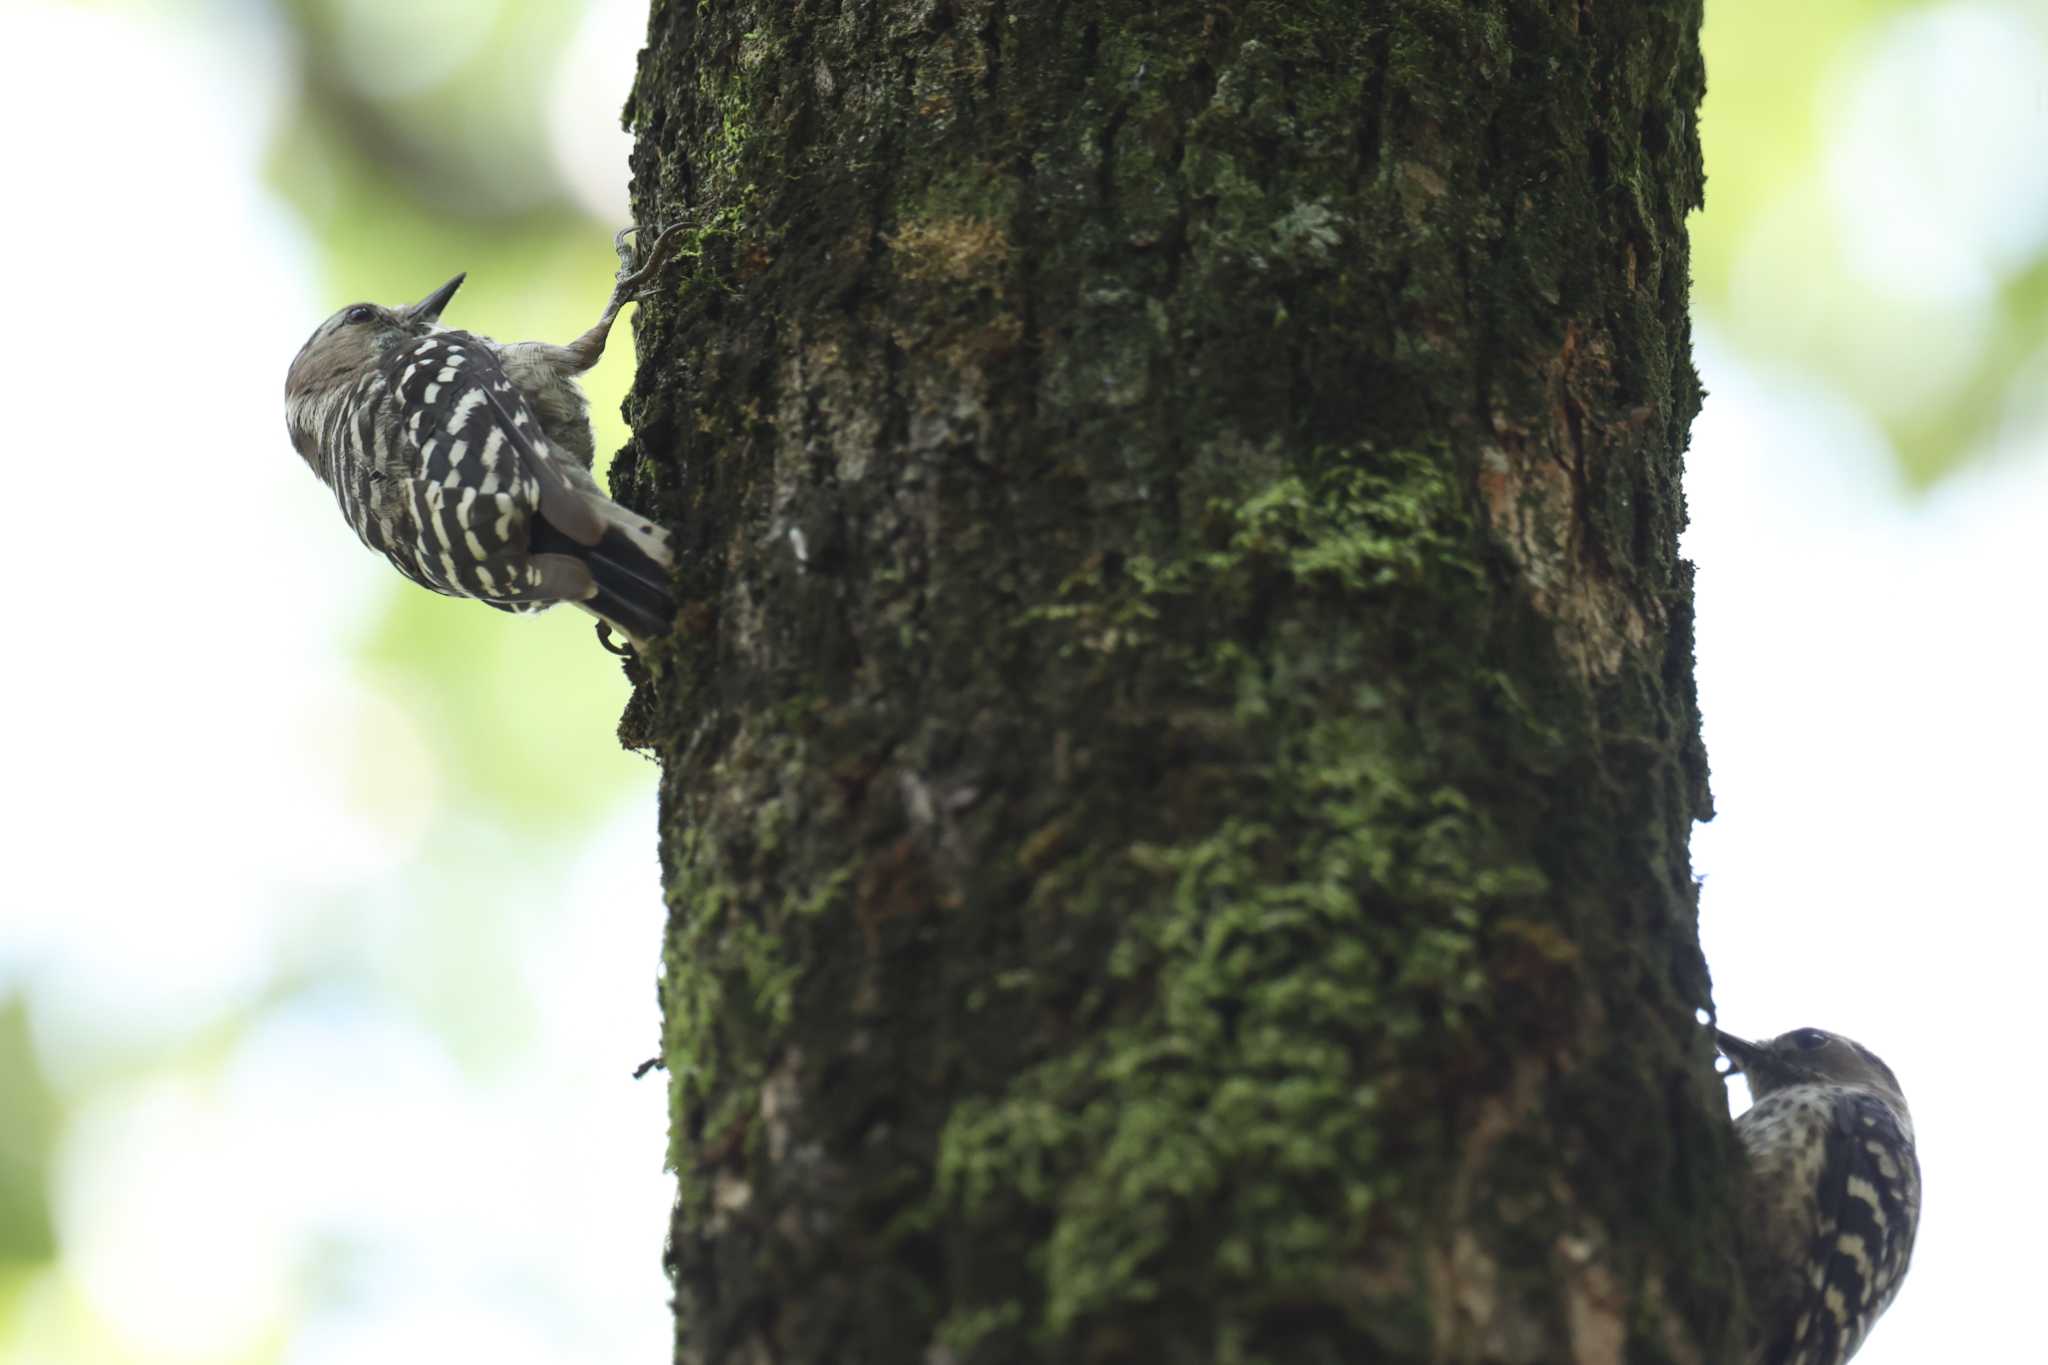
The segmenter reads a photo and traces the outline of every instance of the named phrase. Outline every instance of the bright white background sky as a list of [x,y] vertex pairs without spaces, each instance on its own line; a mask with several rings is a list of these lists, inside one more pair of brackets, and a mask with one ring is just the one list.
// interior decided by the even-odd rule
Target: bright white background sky
[[[0,991],[28,988],[43,1067],[72,1095],[59,1155],[60,1266],[0,1293],[0,1362],[665,1360],[663,1085],[624,1079],[656,1038],[652,974],[662,915],[652,848],[652,785],[555,869],[512,877],[505,831],[471,828],[469,915],[422,924],[395,872],[444,809],[414,707],[357,674],[349,646],[385,586],[283,439],[283,365],[331,308],[311,241],[259,177],[293,58],[259,29],[13,0],[0,7],[0,124],[13,203],[0,225],[11,325],[0,337],[0,372],[13,378],[15,666],[7,671]],[[2041,1101],[2030,1002],[2041,958],[2043,578],[2048,576],[2048,403],[2020,384],[1996,447],[1927,495],[1907,495],[1881,432],[1837,392],[1730,339],[1778,327],[1794,349],[1830,335],[1784,265],[1821,211],[1848,223],[1840,254],[1880,304],[1932,319],[1925,344],[1870,341],[1856,360],[1908,387],[1964,357],[1997,278],[2048,238],[2048,69],[2043,6],[1963,3],[1916,13],[1843,62],[1831,87],[1828,174],[1747,244],[1734,293],[1747,327],[1702,323],[1699,364],[1711,393],[1689,460],[1703,705],[1720,817],[1696,838],[1705,938],[1725,1027],[1757,1035],[1814,1024],[1855,1035],[1891,1060],[1914,1100],[1929,1204],[1912,1281],[1860,1364],[2013,1358],[2039,1262]],[[644,4],[602,0],[563,68],[554,131],[594,221],[623,221],[624,142],[611,117],[629,83]],[[149,1066],[151,1040],[254,1009],[280,979],[279,955],[361,953],[372,981],[410,970],[434,985],[299,992],[189,1068]],[[611,668],[568,613],[504,627]],[[528,1042],[512,1061],[466,1055],[462,1028],[502,1032],[508,1010]],[[561,718],[590,745],[611,745],[615,710]],[[122,103],[75,97],[84,71]],[[1710,199],[1740,169],[1711,165]]]

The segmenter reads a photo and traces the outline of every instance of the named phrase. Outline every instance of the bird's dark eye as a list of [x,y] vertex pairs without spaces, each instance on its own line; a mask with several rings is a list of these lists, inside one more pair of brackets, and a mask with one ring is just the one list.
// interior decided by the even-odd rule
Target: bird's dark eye
[[359,304],[348,309],[344,316],[344,322],[351,324],[356,324],[368,322],[374,318],[376,311],[373,305]]
[[1831,1041],[1830,1035],[1818,1029],[1806,1028],[1797,1031],[1790,1035],[1790,1040],[1794,1046],[1803,1051],[1816,1050]]

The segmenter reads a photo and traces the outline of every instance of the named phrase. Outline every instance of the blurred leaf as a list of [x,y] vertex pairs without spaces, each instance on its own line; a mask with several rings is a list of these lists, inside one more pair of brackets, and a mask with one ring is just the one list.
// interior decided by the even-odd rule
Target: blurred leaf
[[558,57],[584,6],[581,0],[438,0],[432,5],[392,5],[386,0],[278,0],[279,15],[297,34],[303,62],[302,95],[309,116],[414,199],[454,218],[491,218],[527,211],[559,199],[563,191],[547,149],[546,110]]
[[1900,454],[1903,470],[1914,485],[1926,487],[1984,450],[2016,422],[2037,431],[2048,416],[2040,397],[2048,346],[2048,256],[2042,256],[2005,283],[1997,297],[1982,354],[1941,403],[1889,416],[1885,426]]
[[47,1260],[55,1254],[56,1246],[47,1188],[57,1111],[56,1102],[39,1067],[32,1047],[24,1001],[17,995],[0,1002],[0,1263]]
[[[390,606],[361,651],[365,666],[384,676],[400,694],[443,763],[443,777],[463,810],[486,809],[530,829],[566,836],[586,830],[637,782],[652,781],[647,761],[620,749],[615,726],[629,691],[616,661],[599,647],[590,617],[565,606],[536,617],[512,617],[475,602],[444,598],[395,580]],[[366,558],[365,571],[393,574],[387,566]]]
[[1710,79],[1700,127],[1707,173],[1707,209],[1694,226],[1696,293],[1722,304],[1735,252],[1749,228],[1779,194],[1813,175],[1820,151],[1821,85],[1833,61],[1878,18],[1914,6],[1914,0],[1802,0],[1795,5],[1776,0],[1716,0],[1707,6],[1701,41]]
[[[1922,488],[1990,449],[2020,407],[2039,420],[2024,391],[2037,380],[2048,338],[2043,259],[2016,262],[1961,234],[1930,229],[1945,212],[1983,223],[1985,194],[1943,194],[1969,166],[1951,128],[1913,117],[1916,99],[1969,118],[1955,84],[1981,68],[1958,59],[1950,41],[2029,22],[2023,13],[1947,0],[1818,0],[1790,6],[1768,0],[1723,0],[1708,7],[1703,40],[1711,79],[1701,125],[1708,171],[1707,206],[1694,225],[1695,299],[1699,315],[1756,363],[1821,382],[1861,408],[1889,436],[1901,473]],[[2015,58],[2017,72],[1983,73],[1980,91],[2001,90],[2009,103],[2025,65]],[[1907,119],[1906,133],[1868,122],[1873,109]],[[1989,295],[1954,280],[1959,267],[1991,282]],[[1902,230],[1891,215],[1902,205],[1929,209]],[[2006,128],[2007,141],[2025,143],[2025,129]]]

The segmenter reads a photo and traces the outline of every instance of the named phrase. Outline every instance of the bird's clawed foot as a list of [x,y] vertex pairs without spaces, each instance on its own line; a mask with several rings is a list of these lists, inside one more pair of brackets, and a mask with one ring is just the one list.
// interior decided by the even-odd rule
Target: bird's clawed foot
[[671,223],[662,230],[650,248],[642,253],[637,239],[638,229],[633,226],[622,228],[615,236],[615,249],[621,261],[612,298],[617,306],[644,297],[654,276],[668,260],[681,241],[688,220]]

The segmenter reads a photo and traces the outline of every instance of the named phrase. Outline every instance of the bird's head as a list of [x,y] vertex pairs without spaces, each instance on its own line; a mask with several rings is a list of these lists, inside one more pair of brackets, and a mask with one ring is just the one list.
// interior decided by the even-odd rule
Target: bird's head
[[314,398],[341,384],[350,382],[365,369],[377,364],[396,347],[436,329],[440,315],[466,277],[460,274],[413,305],[393,309],[369,303],[355,303],[336,312],[317,327],[295,358],[287,374],[286,399],[288,404]]
[[1904,1109],[1904,1101],[1897,1079],[1889,1067],[1873,1053],[1848,1038],[1815,1028],[1800,1028],[1765,1041],[1750,1042],[1716,1029],[1717,1045],[1731,1063],[1731,1069],[1747,1076],[1752,1096],[1759,1099],[1771,1092],[1802,1084],[1831,1084],[1861,1086],[1878,1091]]

